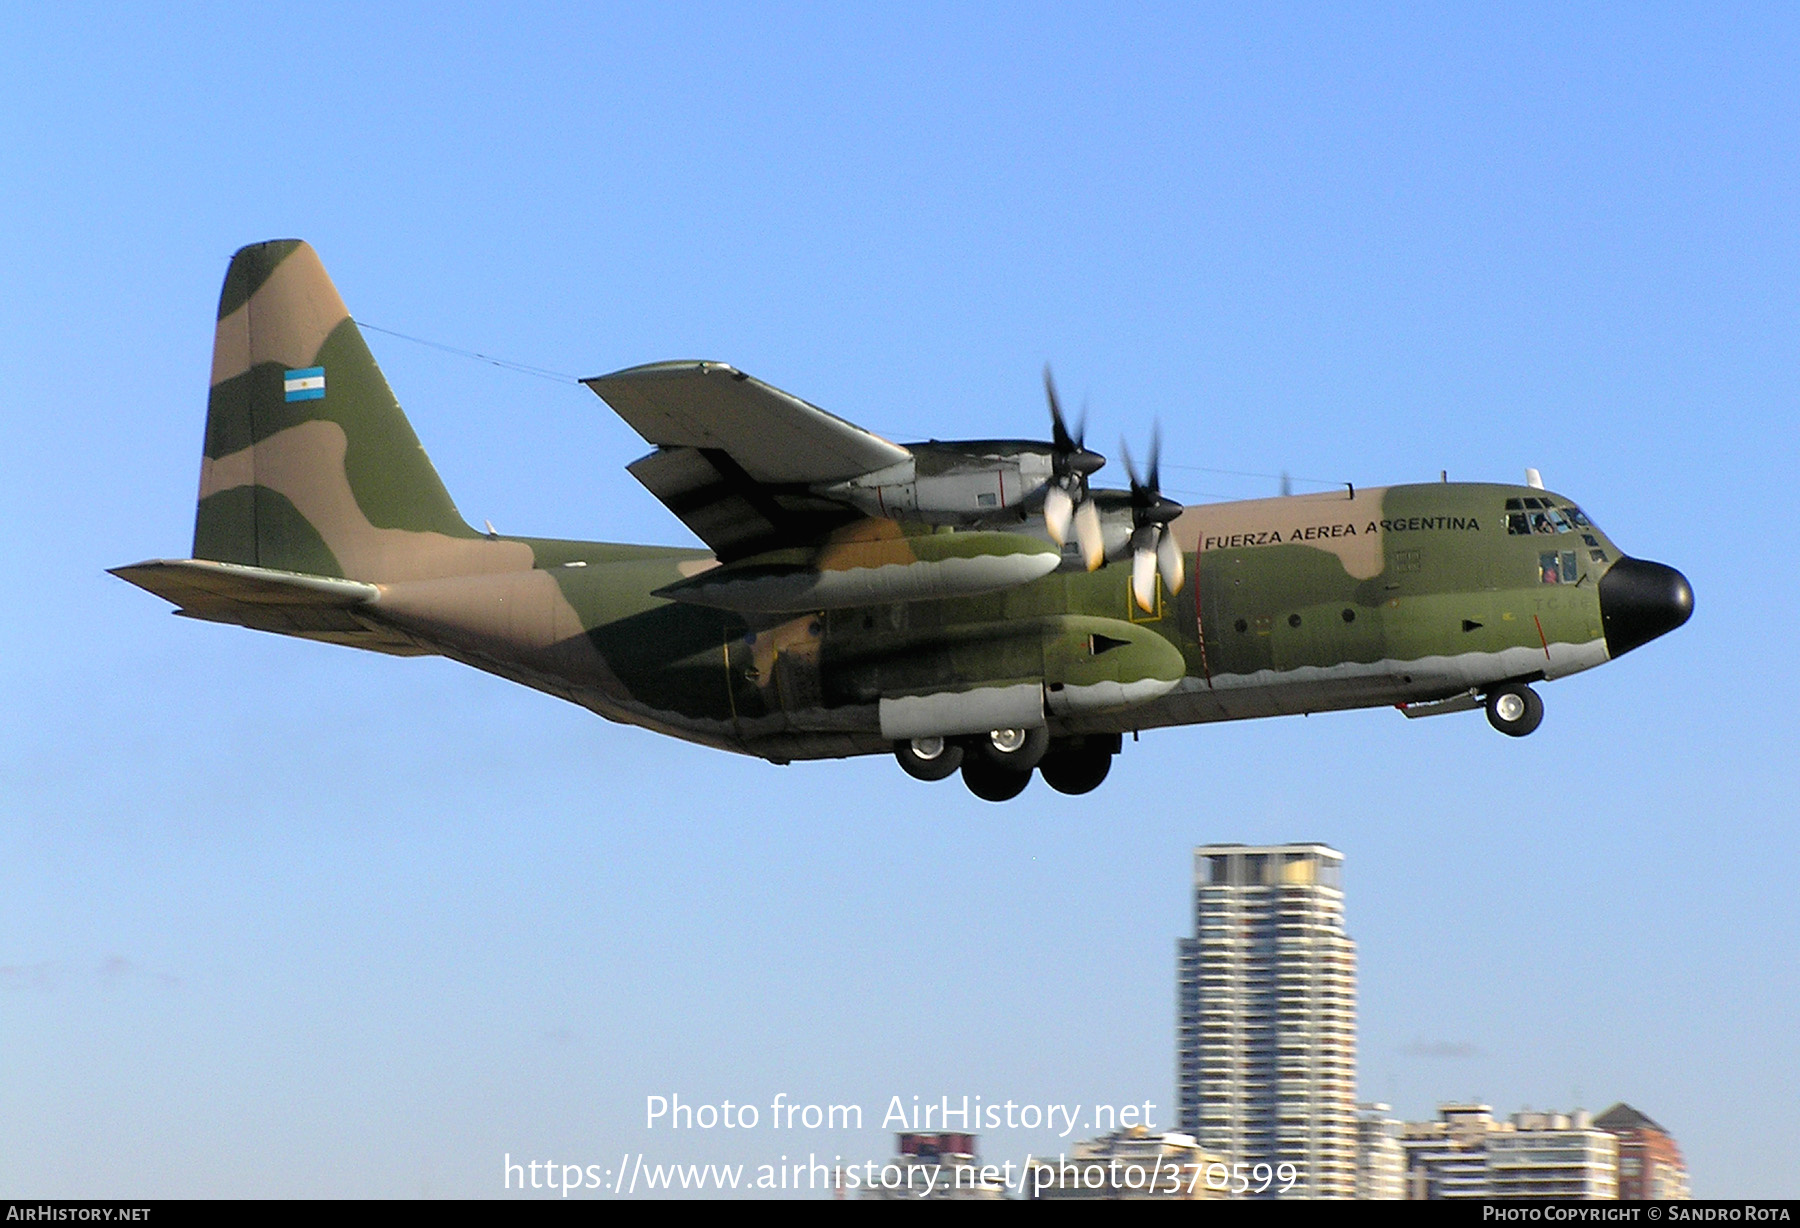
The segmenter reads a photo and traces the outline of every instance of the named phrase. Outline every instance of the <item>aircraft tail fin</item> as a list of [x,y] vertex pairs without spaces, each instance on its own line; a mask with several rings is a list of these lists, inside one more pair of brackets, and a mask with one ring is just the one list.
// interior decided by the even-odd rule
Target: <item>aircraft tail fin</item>
[[219,306],[193,553],[196,559],[354,580],[390,580],[488,569],[465,557],[481,536],[466,524],[434,469],[314,250],[296,239],[244,246],[231,260]]

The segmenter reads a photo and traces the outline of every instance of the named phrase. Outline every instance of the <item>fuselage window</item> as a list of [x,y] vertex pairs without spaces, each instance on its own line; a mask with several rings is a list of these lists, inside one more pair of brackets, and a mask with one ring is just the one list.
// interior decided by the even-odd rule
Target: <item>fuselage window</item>
[[1577,579],[1577,562],[1575,552],[1571,551],[1562,552],[1545,552],[1539,555],[1540,581],[1545,584],[1575,583]]

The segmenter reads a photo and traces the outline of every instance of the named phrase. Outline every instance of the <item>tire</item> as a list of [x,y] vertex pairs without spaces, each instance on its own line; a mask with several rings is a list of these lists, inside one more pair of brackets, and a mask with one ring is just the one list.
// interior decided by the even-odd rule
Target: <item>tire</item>
[[1114,754],[1103,748],[1082,747],[1050,750],[1037,766],[1039,774],[1052,789],[1067,795],[1081,795],[1092,791],[1105,780],[1112,764]]
[[923,738],[897,741],[894,745],[894,754],[901,768],[912,777],[924,781],[940,781],[955,773],[962,766],[965,756],[964,747],[942,738]]
[[1530,686],[1513,683],[1494,688],[1486,695],[1486,710],[1489,722],[1497,730],[1511,737],[1524,737],[1536,730],[1541,723],[1544,713],[1543,701]]
[[1031,770],[1017,771],[992,763],[982,756],[967,756],[962,767],[963,780],[968,789],[978,797],[988,802],[1003,802],[1018,796],[1030,782]]
[[1040,726],[1030,729],[1011,729],[995,730],[974,739],[974,747],[978,756],[993,765],[1028,775],[1044,756],[1049,746],[1049,733],[1047,727]]

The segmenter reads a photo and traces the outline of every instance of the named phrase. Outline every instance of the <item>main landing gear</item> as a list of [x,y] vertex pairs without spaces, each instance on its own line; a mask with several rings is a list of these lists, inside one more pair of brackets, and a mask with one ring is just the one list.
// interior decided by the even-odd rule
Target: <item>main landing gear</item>
[[1494,688],[1486,694],[1485,703],[1488,720],[1496,730],[1513,737],[1523,737],[1537,729],[1543,719],[1544,709],[1542,700],[1531,687],[1522,683],[1507,683]]
[[1028,729],[1003,729],[962,739],[934,737],[895,742],[895,756],[903,770],[915,778],[928,781],[943,780],[961,769],[965,786],[984,801],[1001,802],[1017,796],[1029,784],[1034,768],[1054,790],[1071,795],[1086,794],[1099,786],[1108,775],[1114,755],[1123,747],[1121,734],[1051,738],[1046,727]]
[[903,770],[917,779],[925,781],[939,781],[954,773],[962,766],[965,755],[964,747],[941,737],[920,738],[895,742],[895,756]]

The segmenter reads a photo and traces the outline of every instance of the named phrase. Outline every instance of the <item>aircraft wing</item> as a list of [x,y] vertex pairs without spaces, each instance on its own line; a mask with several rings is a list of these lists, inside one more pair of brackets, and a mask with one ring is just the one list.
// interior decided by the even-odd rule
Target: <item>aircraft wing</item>
[[912,456],[906,449],[722,363],[687,361],[640,366],[583,381],[657,450],[627,468],[725,562],[780,548],[818,544],[833,530],[864,517],[861,512],[810,493],[811,486],[848,479],[906,461]]

